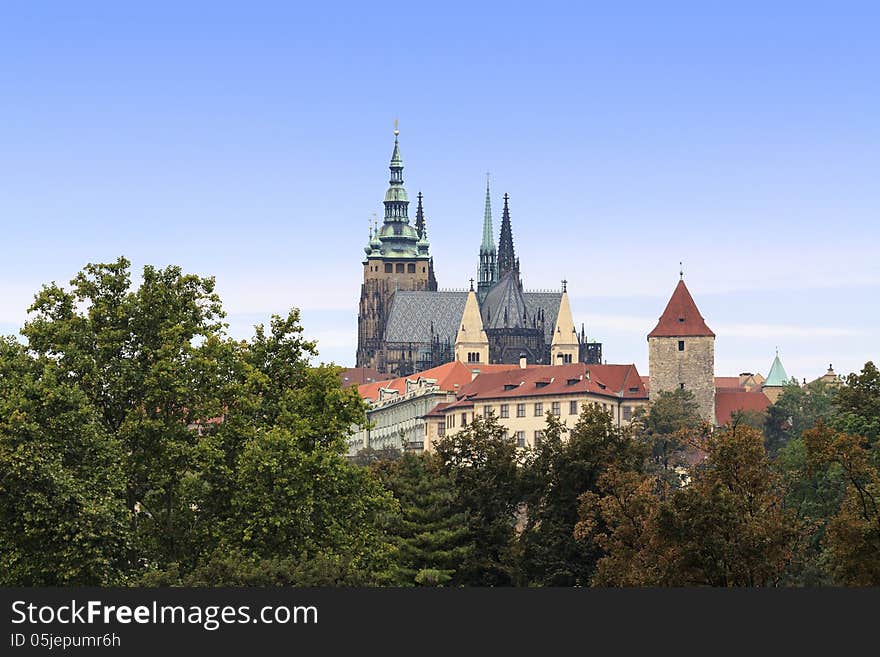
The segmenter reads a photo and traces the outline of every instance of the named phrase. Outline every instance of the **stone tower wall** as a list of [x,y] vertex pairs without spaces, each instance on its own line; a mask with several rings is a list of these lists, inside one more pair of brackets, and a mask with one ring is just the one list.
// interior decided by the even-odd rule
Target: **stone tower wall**
[[[386,371],[380,353],[384,347],[384,335],[391,304],[395,290],[430,290],[429,273],[430,264],[428,258],[420,259],[389,259],[368,259],[364,264],[364,280],[361,290],[358,319],[358,346],[356,360],[356,367],[372,367],[382,372]],[[392,272],[385,272],[385,263],[391,264]],[[398,264],[402,265],[404,272],[397,272]],[[414,265],[415,271],[409,272],[409,265]]]
[[[714,425],[715,421],[714,343],[714,337],[707,336],[697,337],[658,337],[648,338],[649,356],[650,397],[653,399],[660,391],[672,391],[680,388],[683,383],[684,388],[692,392],[698,405],[701,417]],[[684,350],[679,352],[679,341],[684,341]]]

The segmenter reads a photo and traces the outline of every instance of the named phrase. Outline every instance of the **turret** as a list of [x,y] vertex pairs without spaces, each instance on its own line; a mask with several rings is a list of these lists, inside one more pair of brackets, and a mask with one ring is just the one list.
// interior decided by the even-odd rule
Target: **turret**
[[550,364],[555,365],[577,362],[579,355],[579,342],[570,307],[567,291],[567,282],[563,281],[562,293],[556,322],[551,342],[550,357]]
[[477,298],[473,286],[473,278],[471,284],[454,347],[455,360],[470,364],[478,363],[485,364],[489,363],[489,344],[487,335],[484,329]]

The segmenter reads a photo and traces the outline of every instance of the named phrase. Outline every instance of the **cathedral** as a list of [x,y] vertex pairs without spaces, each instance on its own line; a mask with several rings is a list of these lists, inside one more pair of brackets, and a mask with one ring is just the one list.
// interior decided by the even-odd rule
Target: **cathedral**
[[520,273],[520,261],[515,255],[508,194],[504,198],[499,241],[495,245],[489,186],[487,182],[476,290],[471,279],[470,290],[439,290],[429,246],[422,193],[418,194],[414,226],[409,223],[409,202],[403,179],[403,165],[398,140],[397,127],[390,165],[391,176],[384,201],[383,225],[371,228],[365,255],[358,319],[357,367],[369,367],[391,377],[406,376],[455,360],[473,364],[519,363],[523,357],[528,364],[601,363],[601,343],[587,340],[583,327],[577,332],[572,317],[564,280],[560,292],[524,291]]

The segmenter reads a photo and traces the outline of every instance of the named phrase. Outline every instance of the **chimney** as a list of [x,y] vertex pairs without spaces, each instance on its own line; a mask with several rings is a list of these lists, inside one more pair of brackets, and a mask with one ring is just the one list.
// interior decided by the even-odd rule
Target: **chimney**
[[480,370],[478,369],[472,369],[471,372],[471,381],[472,381],[480,374]]
[[527,365],[527,358],[525,353],[521,353],[519,357],[519,365],[521,369],[525,369]]
[[752,376],[752,372],[744,372],[739,374],[739,386],[741,387],[745,387],[745,384],[748,379]]

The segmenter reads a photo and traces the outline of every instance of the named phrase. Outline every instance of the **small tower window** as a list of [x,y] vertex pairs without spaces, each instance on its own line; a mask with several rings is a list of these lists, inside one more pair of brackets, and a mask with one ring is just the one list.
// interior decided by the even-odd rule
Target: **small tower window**
[[416,266],[414,263],[410,263],[409,265],[408,263],[407,269],[408,273],[415,273],[416,271]]
[[680,385],[680,389],[683,390],[685,389],[685,384],[683,383],[678,384]]
[[683,340],[679,340],[678,343],[678,351],[684,351],[685,349],[685,341]]
[[390,263],[386,263],[385,266],[385,273],[392,273],[393,271],[393,265]]
[[396,273],[404,273],[404,264],[402,263],[397,263],[396,266]]

